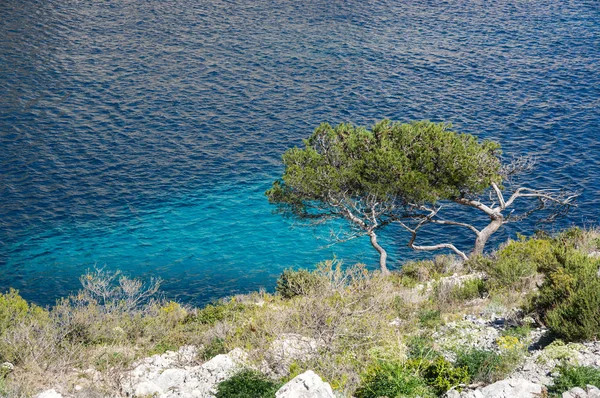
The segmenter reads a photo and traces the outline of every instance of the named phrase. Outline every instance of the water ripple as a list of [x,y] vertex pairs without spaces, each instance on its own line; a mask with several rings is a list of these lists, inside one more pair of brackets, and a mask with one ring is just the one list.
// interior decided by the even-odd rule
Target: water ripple
[[[73,0],[7,0],[0,2],[0,182],[0,290],[14,285],[28,298],[45,304],[76,287],[78,275],[86,268],[100,263],[138,275],[158,274],[167,280],[167,294],[198,303],[232,292],[273,285],[273,277],[285,266],[309,266],[333,253],[318,250],[327,231],[290,230],[287,222],[272,214],[261,193],[281,169],[279,157],[286,148],[300,143],[318,123],[352,121],[368,125],[379,118],[451,120],[457,129],[500,141],[508,154],[532,154],[539,157],[539,167],[524,181],[543,187],[572,187],[584,190],[578,208],[559,226],[597,224],[600,201],[600,8],[597,1],[467,1],[313,1],[309,2],[214,0],[80,2]],[[334,250],[349,261],[373,261],[366,241]],[[390,246],[404,239],[392,230],[385,238]],[[398,262],[413,254],[401,248],[392,255]],[[517,232],[516,226],[497,238],[503,239]]]

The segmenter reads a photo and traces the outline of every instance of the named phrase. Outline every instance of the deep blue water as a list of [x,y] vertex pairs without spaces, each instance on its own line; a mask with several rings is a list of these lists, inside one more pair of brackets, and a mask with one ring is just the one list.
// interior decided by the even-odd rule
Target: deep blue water
[[[322,120],[333,124],[350,121],[366,125],[385,117],[400,120],[427,119],[452,122],[457,130],[500,141],[507,155],[530,154],[538,157],[538,166],[523,182],[541,188],[569,187],[584,190],[577,207],[555,227],[597,224],[600,198],[600,2],[596,1],[466,1],[326,0],[304,1],[228,0],[132,1],[2,0],[0,8],[0,291],[14,286],[28,299],[45,305],[78,287],[77,277],[91,267],[102,266],[136,276],[161,276],[167,296],[198,304],[225,295],[273,286],[276,276],[286,267],[308,267],[335,255],[349,263],[363,261],[374,267],[376,259],[366,239],[326,248],[329,230],[297,227],[272,211],[262,193],[282,170],[279,157],[286,148],[299,144]],[[392,267],[416,255],[403,247],[406,236],[391,230],[382,239],[391,254]],[[534,220],[502,230],[494,243],[535,228]],[[459,243],[466,243],[462,231],[452,231]]]

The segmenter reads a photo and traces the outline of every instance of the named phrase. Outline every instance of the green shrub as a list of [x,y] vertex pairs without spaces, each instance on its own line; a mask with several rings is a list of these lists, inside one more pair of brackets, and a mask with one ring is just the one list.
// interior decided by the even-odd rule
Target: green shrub
[[422,375],[428,385],[434,390],[436,394],[441,395],[449,390],[462,384],[469,384],[470,376],[466,366],[454,366],[448,361],[442,357],[438,357],[426,365],[422,371]]
[[556,255],[559,265],[546,272],[544,281],[538,296],[533,297],[533,306],[545,322],[551,331],[567,341],[577,341],[593,339],[600,336],[600,279],[598,272],[600,261],[570,248],[556,249]]
[[363,375],[361,384],[354,394],[357,398],[373,398],[386,397],[390,398],[403,397],[421,397],[423,398],[436,396],[432,388],[428,386],[425,380],[419,375],[417,370],[400,363],[392,362],[380,362],[367,370],[367,372]]
[[488,284],[492,290],[507,290],[520,291],[527,290],[531,285],[538,270],[552,268],[556,262],[552,241],[547,239],[528,239],[522,238],[517,241],[511,241],[496,253],[496,259],[481,260],[489,277]]
[[407,342],[408,352],[408,358],[416,359],[432,360],[440,355],[434,347],[433,339],[430,336],[416,335],[409,338]]
[[177,351],[179,347],[172,343],[168,342],[159,342],[152,348],[148,354],[149,355],[153,355],[157,354],[161,355],[168,351]]
[[521,326],[516,326],[510,327],[506,329],[501,332],[501,336],[510,336],[515,337],[521,340],[522,340],[526,339],[529,335],[531,331],[531,327],[528,325],[523,325]]
[[218,322],[228,318],[233,317],[244,311],[245,307],[243,304],[232,301],[227,302],[221,302],[207,305],[196,313],[196,315],[192,317],[192,320],[199,323],[209,325],[213,325]]
[[584,388],[588,385],[593,385],[600,388],[600,369],[584,366],[580,366],[558,365],[559,376],[554,379],[554,383],[549,390],[552,395],[558,397],[564,392],[572,388],[577,387]]
[[418,283],[434,280],[436,280],[450,273],[456,264],[455,258],[451,256],[437,256],[432,260],[409,261],[405,263],[397,274],[401,285],[407,287],[413,287]]
[[487,291],[487,287],[485,282],[478,278],[463,280],[462,284],[455,286],[451,289],[449,294],[451,300],[458,301],[464,301],[471,300],[482,297]]
[[199,356],[204,360],[209,360],[213,358],[218,355],[227,353],[224,340],[221,338],[214,338],[209,343],[204,346]]
[[287,269],[278,277],[276,284],[276,292],[280,294],[283,298],[288,299],[298,296],[308,295],[311,293],[324,286],[324,278],[317,273],[309,271],[305,269],[295,270],[291,269]]
[[418,318],[419,322],[422,326],[432,328],[441,324],[442,322],[441,316],[441,312],[438,310],[424,309],[418,312]]
[[0,294],[0,336],[11,327],[14,327],[23,322],[31,321],[32,319],[43,320],[47,319],[47,311],[33,304],[29,304],[19,295],[17,291],[11,288],[8,293]]
[[454,367],[466,369],[471,382],[476,382],[491,383],[501,379],[512,371],[516,365],[515,361],[510,355],[505,357],[495,352],[478,349],[469,349],[464,351],[460,350],[456,353],[457,357]]
[[271,380],[261,373],[250,370],[243,370],[232,377],[220,383],[217,387],[216,398],[274,398],[277,391],[281,387],[282,383]]
[[569,343],[565,344],[562,340],[556,339],[549,344],[543,349],[541,355],[537,356],[536,362],[543,364],[546,364],[551,361],[556,361],[564,363],[569,363],[570,361],[574,361],[579,351],[584,348],[583,345],[576,343]]

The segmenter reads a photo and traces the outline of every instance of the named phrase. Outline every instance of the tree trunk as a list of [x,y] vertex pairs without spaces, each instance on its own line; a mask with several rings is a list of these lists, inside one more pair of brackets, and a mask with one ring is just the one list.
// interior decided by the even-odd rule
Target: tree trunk
[[370,241],[372,245],[378,252],[380,256],[379,262],[381,273],[384,275],[390,275],[390,271],[388,269],[386,265],[387,258],[387,254],[385,250],[379,245],[377,241],[377,237],[374,231],[370,231],[368,234],[370,237]]
[[496,213],[490,216],[491,222],[478,234],[473,251],[472,251],[471,255],[478,255],[483,254],[484,249],[487,242],[491,235],[497,231],[501,227],[503,223],[503,218],[502,214]]

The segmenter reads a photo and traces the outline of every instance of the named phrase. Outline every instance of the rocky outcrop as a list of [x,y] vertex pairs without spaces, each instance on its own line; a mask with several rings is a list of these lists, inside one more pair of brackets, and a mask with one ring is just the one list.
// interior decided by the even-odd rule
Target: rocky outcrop
[[278,390],[276,394],[276,398],[335,398],[333,391],[330,385],[322,380],[320,377],[310,370],[297,376]]
[[577,387],[573,388],[568,391],[563,393],[562,396],[564,398],[600,398],[600,390],[597,386],[588,385],[585,389]]
[[283,334],[272,343],[265,356],[271,374],[277,377],[286,376],[289,370],[289,366],[295,361],[305,361],[317,355],[319,346],[318,342],[313,339],[297,334]]
[[593,367],[600,368],[600,341],[594,342],[587,342],[579,344],[574,343],[564,344],[558,344],[554,343],[542,349],[531,351],[531,355],[527,357],[522,365],[513,373],[512,377],[523,378],[539,384],[550,385],[554,376],[556,366],[562,363],[568,363],[572,365]]
[[539,384],[533,383],[524,379],[506,379],[475,390],[459,392],[453,390],[445,394],[447,398],[529,398],[539,398],[546,395],[547,391],[545,387]]
[[122,388],[125,395],[129,397],[138,397],[155,396],[159,398],[175,398],[179,397],[208,398],[213,397],[217,384],[231,376],[238,370],[243,367],[243,353],[238,350],[234,350],[228,354],[218,355],[202,365],[194,366],[193,362],[196,354],[195,347],[187,346],[182,348],[177,352],[168,352],[162,355],[156,355],[143,360],[130,372],[126,376]]
[[[168,398],[214,398],[218,384],[245,368],[253,368],[249,363],[247,354],[242,349],[235,349],[227,354],[219,355],[202,364],[197,363],[197,348],[185,345],[175,352],[170,351],[143,359],[134,364],[134,368],[125,374],[121,382],[121,395],[115,394],[111,398],[141,397]],[[538,398],[547,394],[546,385],[550,385],[557,374],[555,368],[558,364],[566,362],[576,365],[600,367],[600,342],[573,343],[565,344],[556,341],[542,349],[538,347],[531,350],[524,363],[510,378],[486,386],[463,391],[448,391],[447,398]],[[288,372],[291,361],[304,360],[318,354],[319,344],[314,340],[299,335],[291,334],[282,336],[273,343],[265,355],[270,361],[259,369],[276,378]],[[456,344],[480,345],[488,349],[495,349],[495,340],[504,326],[501,319],[484,320],[467,316],[463,321],[451,324],[443,336],[439,334],[437,343],[443,345],[446,340]],[[276,398],[336,398],[330,385],[310,370],[292,379],[277,391]],[[592,385],[585,388],[574,388],[564,393],[562,398],[600,398],[600,390]],[[70,398],[52,389],[38,394],[35,398]],[[529,341],[538,340],[546,333],[540,328],[531,332]],[[9,365],[2,364],[0,369],[9,370]]]

